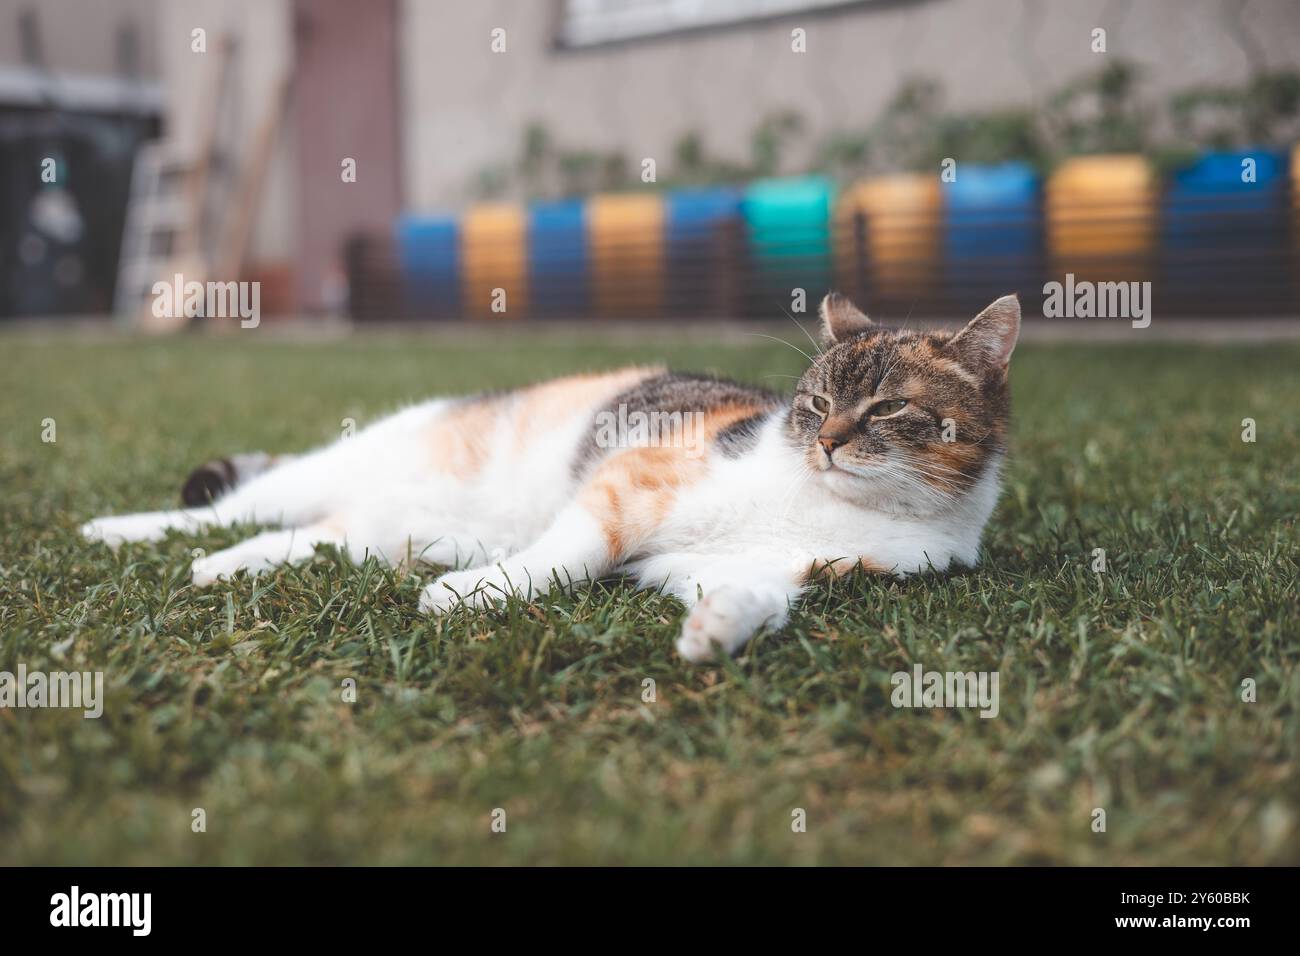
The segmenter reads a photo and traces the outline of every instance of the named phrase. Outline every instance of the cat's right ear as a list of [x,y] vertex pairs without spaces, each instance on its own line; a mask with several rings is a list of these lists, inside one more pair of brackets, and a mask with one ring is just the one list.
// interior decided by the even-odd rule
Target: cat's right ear
[[843,341],[855,335],[868,331],[873,325],[872,321],[846,297],[836,292],[831,292],[822,300],[819,310],[822,326],[822,335],[824,343],[828,345]]
[[1012,353],[1018,339],[1021,323],[1021,311],[1018,297],[1014,294],[1000,297],[977,316],[948,343],[950,347],[977,367],[991,366],[1005,374]]

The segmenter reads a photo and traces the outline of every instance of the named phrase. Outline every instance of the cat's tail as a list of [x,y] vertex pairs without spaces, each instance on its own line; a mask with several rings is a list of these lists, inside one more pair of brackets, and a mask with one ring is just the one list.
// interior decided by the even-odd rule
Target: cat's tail
[[181,491],[182,503],[188,507],[200,507],[217,499],[235,487],[292,459],[292,455],[273,455],[263,452],[250,452],[211,460],[194,469],[183,484]]

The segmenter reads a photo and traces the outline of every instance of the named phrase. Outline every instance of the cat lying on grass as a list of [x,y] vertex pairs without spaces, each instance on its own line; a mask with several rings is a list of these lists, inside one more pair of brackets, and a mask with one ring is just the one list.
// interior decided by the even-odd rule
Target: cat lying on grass
[[433,400],[405,409],[348,438],[300,456],[241,455],[203,465],[185,484],[182,509],[94,519],[81,528],[87,538],[111,543],[159,540],[169,531],[248,522],[279,526],[192,563],[197,586],[311,557],[317,544],[333,544],[358,560],[371,553],[394,563],[412,557],[455,567],[425,587],[419,605],[430,615],[492,605],[510,593],[525,597],[622,572],[642,587],[664,589],[690,608],[676,647],[691,662],[738,651],[762,626],[779,627],[811,576],[855,568],[899,576],[976,562],[981,533],[996,503],[1009,419],[1008,363],[1019,333],[1020,308],[1012,295],[996,301],[957,334],[892,331],[876,326],[846,299],[832,292],[821,304],[824,345],[788,397],[730,382],[647,367],[571,376],[507,392]]

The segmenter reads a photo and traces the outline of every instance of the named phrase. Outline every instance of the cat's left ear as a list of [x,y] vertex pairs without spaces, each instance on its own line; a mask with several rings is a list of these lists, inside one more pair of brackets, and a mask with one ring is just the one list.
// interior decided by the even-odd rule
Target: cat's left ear
[[873,326],[872,321],[846,297],[837,292],[831,292],[824,297],[819,308],[819,313],[822,324],[822,336],[825,344],[830,345],[867,331]]
[[1007,295],[996,300],[971,321],[967,326],[950,341],[949,346],[974,364],[997,369],[1005,372],[1019,335],[1021,319],[1020,304],[1016,295]]

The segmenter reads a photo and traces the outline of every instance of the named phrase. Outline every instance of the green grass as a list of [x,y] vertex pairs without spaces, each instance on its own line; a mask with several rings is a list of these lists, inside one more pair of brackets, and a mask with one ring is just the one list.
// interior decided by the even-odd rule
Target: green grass
[[[816,589],[781,632],[764,635],[738,660],[712,669],[686,666],[671,651],[682,610],[673,600],[605,584],[587,593],[429,622],[415,611],[422,579],[322,552],[310,565],[196,592],[187,583],[191,549],[229,546],[248,528],[113,551],[81,542],[75,528],[89,516],[167,506],[189,467],[220,452],[301,449],[337,435],[344,417],[364,424],[402,402],[437,392],[502,386],[603,364],[657,359],[780,386],[802,361],[791,351],[756,337],[751,345],[569,342],[540,338],[482,343],[394,337],[313,344],[266,342],[246,332],[223,339],[81,342],[70,336],[0,338],[0,670],[103,670],[107,699],[102,720],[63,710],[0,710],[0,863],[554,863],[1115,864],[1300,863],[1300,660],[1296,517],[1300,493],[1300,346],[1022,346],[1014,362],[1014,458],[979,571],[898,584],[862,577]],[[892,708],[889,675],[919,662],[933,670],[998,670],[1001,714]],[[1241,442],[1241,419],[1258,421],[1258,442]],[[194,807],[207,811],[207,833],[190,832]],[[508,832],[491,833],[491,812],[506,809]],[[807,810],[807,832],[791,832],[792,809]],[[1258,702],[1241,701],[1242,679],[1257,681]],[[40,441],[44,418],[56,420],[57,443]],[[1092,549],[1105,548],[1108,571],[1092,572]],[[341,701],[344,679],[356,679],[358,702]],[[1091,830],[1095,807],[1107,811],[1106,833]],[[646,678],[656,681],[657,701],[641,701]]]

